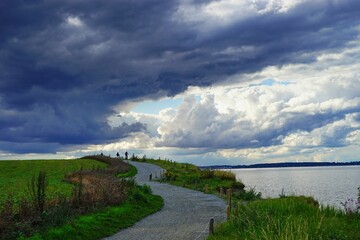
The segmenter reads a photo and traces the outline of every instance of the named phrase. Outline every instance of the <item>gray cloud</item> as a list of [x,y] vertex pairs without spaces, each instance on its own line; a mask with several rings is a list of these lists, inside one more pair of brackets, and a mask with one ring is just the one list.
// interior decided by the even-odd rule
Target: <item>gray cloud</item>
[[[114,113],[113,109],[117,104],[133,99],[172,96],[182,92],[189,86],[208,86],[221,81],[232,74],[254,72],[270,65],[280,66],[288,63],[313,62],[318,51],[341,48],[359,34],[355,27],[360,23],[360,2],[352,0],[338,2],[324,1],[319,5],[307,2],[281,14],[268,13],[261,15],[255,15],[244,20],[234,21],[226,26],[207,32],[202,32],[177,17],[176,12],[182,2],[157,0],[147,1],[93,1],[1,1],[0,6],[0,109],[1,114],[0,119],[0,150],[14,152],[41,152],[61,150],[62,146],[105,143],[122,138],[133,132],[145,131],[144,124],[138,123],[111,128],[107,122],[107,117]],[[24,148],[12,147],[12,143],[23,144]],[[199,7],[211,1],[198,1]],[[269,133],[268,141],[272,141],[272,133]]]

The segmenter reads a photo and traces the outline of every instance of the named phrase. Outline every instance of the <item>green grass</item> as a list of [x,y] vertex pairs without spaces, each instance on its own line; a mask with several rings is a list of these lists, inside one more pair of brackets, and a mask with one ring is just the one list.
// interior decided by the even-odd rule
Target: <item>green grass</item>
[[[205,191],[205,185],[208,185],[208,193],[212,193],[215,194],[219,193],[219,189],[222,188],[226,189],[231,188],[239,190],[243,190],[244,186],[241,182],[237,182],[233,173],[224,171],[219,171],[201,170],[196,166],[191,164],[183,163],[179,163],[163,160],[145,159],[141,159],[137,161],[140,161],[155,164],[167,170],[162,180],[166,181],[174,185],[188,188],[200,191]],[[159,178],[160,173],[157,173]]]
[[137,174],[137,170],[136,167],[135,167],[132,165],[130,165],[130,170],[128,172],[124,173],[117,174],[116,176],[120,178],[124,178],[133,177]]
[[81,216],[72,219],[67,223],[59,227],[49,229],[45,232],[39,233],[29,238],[21,238],[19,239],[40,240],[54,240],[58,239],[61,240],[65,239],[84,240],[100,239],[112,235],[120,230],[131,226],[141,219],[161,209],[164,203],[162,198],[160,196],[152,195],[146,186],[144,187],[138,187],[131,195],[129,200],[120,206],[111,207],[98,211],[94,213]]
[[319,208],[314,200],[308,197],[298,197],[293,196],[284,198],[260,200],[251,202],[245,205],[241,204],[237,205],[233,211],[231,219],[217,228],[214,235],[208,238],[210,240],[240,239],[269,240],[298,240],[311,239],[315,240],[322,239],[332,239],[353,240],[360,239],[360,214],[354,214],[348,215],[341,211],[333,208]]
[[94,160],[78,159],[76,160],[22,160],[0,161],[0,202],[6,198],[8,194],[13,193],[15,198],[24,197],[26,194],[27,184],[33,176],[37,176],[40,171],[46,171],[48,182],[48,196],[51,197],[60,193],[68,196],[71,193],[72,185],[61,181],[66,173],[75,171],[81,169],[83,166],[83,169],[101,168],[105,168],[106,164]]

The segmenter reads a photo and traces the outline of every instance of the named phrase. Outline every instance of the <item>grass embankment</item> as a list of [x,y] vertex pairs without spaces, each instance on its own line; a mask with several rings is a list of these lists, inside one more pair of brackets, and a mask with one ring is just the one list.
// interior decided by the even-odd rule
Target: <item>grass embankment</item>
[[[9,178],[15,183],[16,187],[7,182],[5,190],[10,193],[16,188],[20,193],[17,200],[10,195],[6,197],[0,210],[0,239],[26,239],[32,235],[29,239],[100,239],[131,225],[142,218],[162,208],[163,200],[158,196],[152,195],[149,187],[136,185],[134,179],[120,179],[114,176],[130,177],[136,174],[136,169],[120,160],[97,155],[89,157],[93,159],[62,160],[20,161],[14,162],[10,161],[2,162],[4,167],[0,170],[4,181]],[[11,174],[9,169],[13,170]]]
[[175,163],[170,161],[146,159],[140,159],[136,160],[155,164],[167,170],[161,180],[166,181],[172,184],[197,190],[204,191],[206,183],[208,184],[209,192],[218,194],[220,187],[227,188],[232,188],[234,193],[231,216],[230,220],[215,229],[215,235],[209,237],[210,240],[220,240],[246,239],[251,240],[255,239],[268,240],[304,240],[308,239],[317,240],[321,239],[342,240],[353,240],[360,239],[360,213],[355,212],[349,213],[330,207],[324,208],[319,207],[317,202],[312,197],[294,196],[285,197],[274,199],[261,199],[261,195],[253,189],[245,191],[243,184],[235,181],[235,176],[230,172],[202,170],[195,166],[190,164]]
[[171,184],[188,188],[199,191],[205,192],[206,185],[207,187],[207,193],[215,194],[219,194],[222,187],[225,193],[225,189],[232,189],[234,199],[249,200],[259,199],[262,195],[260,193],[256,193],[253,189],[245,190],[245,185],[237,180],[234,174],[230,171],[210,170],[207,169],[203,170],[194,165],[186,163],[181,163],[165,160],[143,159],[134,159],[137,161],[151,163],[163,168],[167,171],[161,175],[157,172],[157,176],[153,176],[153,178],[158,177],[158,180],[171,183]]
[[37,176],[40,171],[46,171],[48,183],[47,190],[47,195],[49,199],[61,193],[63,195],[70,196],[72,191],[73,185],[64,182],[63,179],[65,174],[79,170],[82,168],[85,170],[98,169],[103,169],[107,166],[105,163],[89,159],[79,159],[75,160],[18,160],[0,161],[0,202],[4,201],[10,193],[17,199],[27,196],[27,185],[33,176]]
[[347,214],[343,211],[332,208],[319,208],[317,202],[309,197],[293,196],[283,198],[260,200],[251,202],[245,205],[237,205],[232,212],[231,219],[216,229],[215,234],[208,239],[211,240],[249,239],[260,240],[317,240],[321,239],[336,240],[353,240],[360,239],[360,215],[355,213],[351,214]]

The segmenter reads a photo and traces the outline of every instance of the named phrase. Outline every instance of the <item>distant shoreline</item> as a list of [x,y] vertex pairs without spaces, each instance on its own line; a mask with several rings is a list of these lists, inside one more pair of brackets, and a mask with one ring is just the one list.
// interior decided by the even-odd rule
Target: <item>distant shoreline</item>
[[357,162],[294,162],[272,163],[265,163],[246,165],[220,165],[204,166],[200,166],[200,168],[205,169],[238,169],[259,168],[278,168],[299,167],[314,167],[335,166],[360,166],[360,161],[355,161]]

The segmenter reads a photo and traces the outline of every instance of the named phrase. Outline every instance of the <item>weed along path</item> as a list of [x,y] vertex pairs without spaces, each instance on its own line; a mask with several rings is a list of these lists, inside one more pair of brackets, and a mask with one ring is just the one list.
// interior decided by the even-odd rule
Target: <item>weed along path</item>
[[211,218],[215,218],[215,223],[221,221],[225,221],[225,213],[226,203],[221,199],[213,195],[167,184],[149,181],[149,174],[155,175],[156,171],[158,175],[163,168],[147,163],[129,162],[137,168],[138,172],[136,176],[136,181],[140,184],[146,184],[150,186],[154,194],[159,195],[164,199],[164,205],[163,209],[143,219],[130,228],[125,229],[110,237],[105,240],[117,240],[121,239],[126,240],[185,240],[204,239],[208,236],[209,228],[208,224]]

